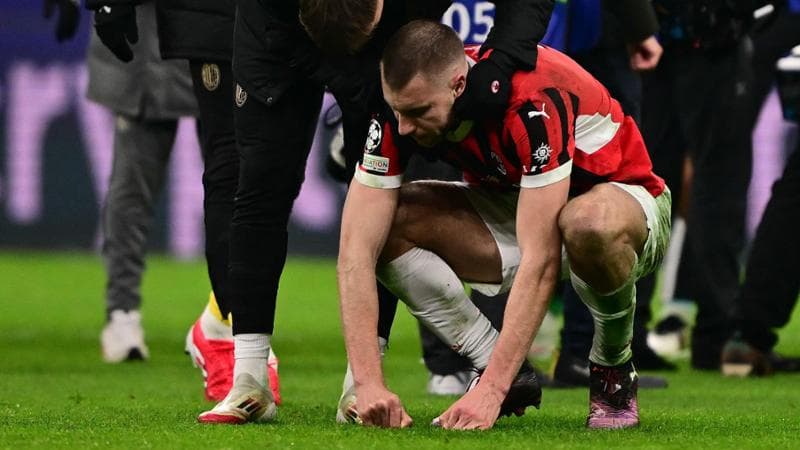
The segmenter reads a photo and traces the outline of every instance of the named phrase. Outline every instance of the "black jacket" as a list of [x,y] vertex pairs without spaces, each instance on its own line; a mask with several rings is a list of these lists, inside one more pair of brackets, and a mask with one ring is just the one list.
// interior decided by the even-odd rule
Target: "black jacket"
[[231,61],[232,52],[235,4],[233,0],[157,0],[158,27],[161,53],[163,58],[195,59],[209,61]]

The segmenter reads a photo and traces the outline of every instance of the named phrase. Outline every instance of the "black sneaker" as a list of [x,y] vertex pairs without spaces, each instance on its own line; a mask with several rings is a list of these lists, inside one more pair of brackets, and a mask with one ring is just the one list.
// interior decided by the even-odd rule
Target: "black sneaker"
[[[501,406],[499,417],[506,416],[513,414],[519,416],[523,415],[527,407],[532,406],[539,409],[542,395],[542,389],[533,367],[526,360],[511,385],[504,401]],[[472,390],[478,383],[482,374],[482,371],[477,371],[475,376],[469,384],[467,391]]]
[[551,386],[557,388],[564,388],[587,387],[589,384],[590,375],[588,359],[578,357],[569,353],[562,352],[556,355],[551,380]]
[[[549,385],[555,388],[570,388],[587,387],[590,383],[590,367],[588,359],[578,357],[568,353],[560,353],[556,358],[554,366],[552,378]],[[659,389],[668,387],[668,383],[666,379],[662,377],[649,375],[641,375],[639,378],[639,387],[646,389]]]
[[740,377],[751,376],[767,376],[773,374],[774,368],[769,354],[761,351],[751,345],[738,337],[734,337],[726,342],[721,353],[721,361],[720,368],[724,376],[736,376]]
[[608,367],[590,362],[590,410],[587,420],[587,427],[593,429],[616,429],[634,427],[639,425],[638,403],[637,399],[638,383],[638,375],[631,361],[618,366]]
[[800,372],[800,358],[796,357],[791,357],[779,354],[775,352],[771,352],[767,355],[775,372]]
[[634,341],[632,345],[633,359],[636,365],[640,370],[649,371],[673,371],[677,370],[677,366],[663,358],[654,352],[645,342],[641,343]]

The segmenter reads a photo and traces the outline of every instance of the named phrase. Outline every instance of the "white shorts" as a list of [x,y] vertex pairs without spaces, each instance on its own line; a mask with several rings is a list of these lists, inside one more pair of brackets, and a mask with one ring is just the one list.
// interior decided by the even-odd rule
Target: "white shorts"
[[[500,284],[470,283],[472,288],[488,296],[492,296],[509,291],[520,263],[520,254],[516,236],[516,213],[519,191],[500,192],[477,185],[471,185],[461,182],[455,182],[463,191],[492,234],[500,252],[502,263],[502,280]],[[633,272],[637,280],[655,270],[661,262],[668,246],[671,229],[671,194],[668,187],[655,199],[643,186],[611,182],[616,186],[633,196],[641,206],[646,218],[648,229],[648,236]],[[569,267],[566,252],[562,250],[562,279],[568,279]]]

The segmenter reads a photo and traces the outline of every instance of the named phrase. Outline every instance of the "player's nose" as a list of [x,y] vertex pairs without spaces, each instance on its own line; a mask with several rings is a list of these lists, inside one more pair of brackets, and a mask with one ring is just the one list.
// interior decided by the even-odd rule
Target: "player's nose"
[[398,133],[403,136],[409,135],[414,132],[416,128],[412,122],[402,116],[398,116]]

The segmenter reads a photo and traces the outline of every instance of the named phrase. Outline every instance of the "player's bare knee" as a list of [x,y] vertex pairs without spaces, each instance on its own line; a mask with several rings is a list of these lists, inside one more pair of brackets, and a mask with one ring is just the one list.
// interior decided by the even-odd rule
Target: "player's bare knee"
[[601,196],[587,195],[575,198],[566,205],[559,216],[559,226],[561,230],[565,247],[572,256],[580,255],[593,256],[599,256],[615,242],[620,236],[621,231],[614,221],[612,207],[609,201]]

